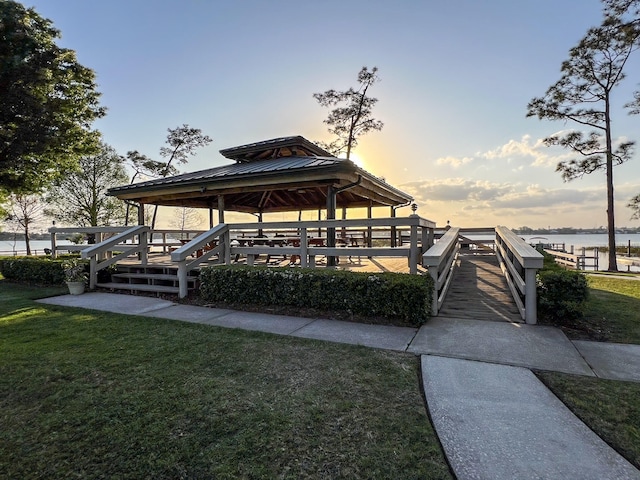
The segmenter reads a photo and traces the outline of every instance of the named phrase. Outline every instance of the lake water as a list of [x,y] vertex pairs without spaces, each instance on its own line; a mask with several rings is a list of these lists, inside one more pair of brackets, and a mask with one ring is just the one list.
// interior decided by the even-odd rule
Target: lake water
[[[0,240],[0,255],[22,255],[26,254],[26,245],[24,241]],[[51,249],[51,242],[48,240],[32,240],[30,244],[33,254],[44,255],[44,248]],[[58,240],[56,245],[64,245],[71,244],[71,242],[64,240]]]

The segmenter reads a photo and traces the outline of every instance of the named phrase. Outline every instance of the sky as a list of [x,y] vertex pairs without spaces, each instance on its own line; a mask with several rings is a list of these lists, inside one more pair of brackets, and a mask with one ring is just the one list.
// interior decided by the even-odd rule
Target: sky
[[[157,160],[168,130],[188,123],[214,139],[180,168],[184,173],[228,164],[219,149],[290,135],[301,135],[312,141],[333,139],[323,122],[329,111],[319,106],[311,94],[331,89],[343,90],[357,86],[357,73],[363,66],[378,67],[380,80],[369,91],[378,100],[372,115],[385,124],[383,130],[361,137],[355,154],[365,169],[414,196],[420,215],[437,223],[465,227],[505,225],[512,228],[600,227],[606,225],[605,173],[594,173],[566,184],[555,170],[558,161],[574,157],[567,151],[544,147],[542,139],[572,125],[526,117],[528,101],[541,96],[560,78],[561,63],[589,28],[601,22],[600,0],[393,0],[262,1],[258,0],[24,0],[24,4],[50,20],[62,33],[58,45],[76,50],[79,62],[95,71],[102,104],[109,112],[94,124],[106,142],[122,154],[135,149]],[[640,82],[640,51],[626,67],[627,79],[615,92],[614,137],[640,141],[640,116],[630,116],[622,109]],[[625,204],[640,191],[640,160],[637,153],[631,161],[615,168],[616,226],[638,226]],[[408,207],[397,215],[410,215]]]

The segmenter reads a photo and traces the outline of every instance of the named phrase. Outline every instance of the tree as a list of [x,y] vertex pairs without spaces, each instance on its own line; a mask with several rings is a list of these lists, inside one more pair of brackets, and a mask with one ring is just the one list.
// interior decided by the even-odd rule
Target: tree
[[[613,178],[613,167],[630,159],[634,142],[621,142],[614,146],[612,126],[611,94],[624,78],[623,68],[634,49],[638,34],[630,35],[628,30],[621,29],[609,19],[602,26],[591,28],[577,46],[570,50],[569,59],[562,63],[560,80],[549,88],[544,97],[534,99],[529,103],[527,116],[536,116],[541,119],[570,121],[580,126],[595,129],[586,135],[581,131],[571,131],[567,133],[554,135],[544,140],[547,146],[557,145],[574,151],[580,157],[558,163],[556,171],[560,173],[565,181],[570,181],[594,172],[604,170],[606,175],[608,244],[610,252],[615,252],[614,185]],[[609,255],[609,271],[617,271],[616,255]]]
[[2,104],[0,111],[0,187],[9,192],[39,192],[53,180],[76,165],[80,156],[95,153],[99,143],[99,133],[90,129],[91,122],[104,115],[105,111],[98,103],[94,72],[78,63],[74,51],[58,47],[55,42],[61,33],[53,27],[51,21],[43,18],[32,8],[26,8],[13,0],[1,0],[0,6],[0,97]]
[[[160,155],[167,160],[160,173],[161,178],[173,173],[175,168],[172,164],[174,160],[178,163],[183,164],[188,162],[188,157],[194,155],[196,149],[207,145],[213,140],[206,135],[203,135],[200,129],[190,127],[186,124],[182,126],[174,129],[168,129],[168,136],[165,142],[168,146],[161,147],[160,151]],[[151,228],[155,228],[158,207],[156,205],[152,219]]]
[[372,130],[381,130],[384,125],[381,121],[372,118],[372,109],[378,100],[367,96],[368,89],[379,80],[377,67],[373,67],[370,72],[365,65],[358,74],[359,89],[350,88],[345,91],[328,90],[323,93],[316,93],[312,95],[322,107],[337,107],[330,111],[329,115],[324,122],[331,127],[327,130],[338,137],[332,143],[319,142],[324,148],[336,156],[346,151],[346,158],[349,159],[353,148],[357,147],[358,137]]
[[26,254],[31,256],[30,235],[30,230],[33,224],[40,220],[42,216],[44,208],[44,202],[41,195],[31,194],[18,194],[11,194],[9,198],[10,204],[10,212],[8,220],[15,222],[22,229],[26,246]]
[[[174,166],[169,167],[163,162],[153,160],[137,151],[137,150],[127,152],[125,159],[125,162],[133,169],[134,173],[129,183],[132,184],[140,177],[159,177],[162,173],[168,169],[168,174],[177,174],[177,170]],[[133,204],[127,201],[126,204],[125,225],[128,225],[130,218],[130,209]]]
[[638,194],[631,199],[627,205],[632,211],[632,214],[631,219],[635,219],[640,220],[640,194]]
[[61,222],[83,227],[94,226],[107,226],[123,220],[125,212],[124,203],[115,197],[106,196],[108,189],[113,187],[120,186],[128,181],[128,175],[125,168],[123,158],[116,153],[114,149],[102,143],[99,154],[80,158],[80,169],[58,180],[48,192],[46,200],[53,208],[48,209],[48,214]]
[[202,223],[202,218],[199,211],[196,208],[183,207],[174,209],[173,217],[169,223],[171,227],[182,231],[200,228]]

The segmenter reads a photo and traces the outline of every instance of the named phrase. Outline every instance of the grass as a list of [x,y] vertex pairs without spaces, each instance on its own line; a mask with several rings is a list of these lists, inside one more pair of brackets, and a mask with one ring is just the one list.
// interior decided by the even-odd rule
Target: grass
[[549,372],[536,372],[539,378],[584,422],[606,442],[637,467],[640,468],[640,383],[616,381]]
[[358,478],[451,478],[449,468],[430,424],[419,389],[419,360],[413,355],[171,321],[37,304],[33,298],[58,293],[59,289],[41,289],[0,283],[0,478]]
[[[587,302],[585,316],[579,326],[583,332],[588,332],[588,339],[621,343],[635,343],[640,344],[640,281],[631,279],[625,279],[599,275],[588,275],[590,297]],[[567,333],[572,336],[571,332]]]
[[[539,378],[580,418],[593,430],[610,445],[640,469],[640,383],[616,381],[550,372],[536,372]],[[588,275],[590,297],[587,303],[586,314],[579,331],[568,331],[568,335],[584,339],[584,332],[588,332],[588,338],[614,342],[640,344],[640,281],[629,279],[623,279],[602,275]]]

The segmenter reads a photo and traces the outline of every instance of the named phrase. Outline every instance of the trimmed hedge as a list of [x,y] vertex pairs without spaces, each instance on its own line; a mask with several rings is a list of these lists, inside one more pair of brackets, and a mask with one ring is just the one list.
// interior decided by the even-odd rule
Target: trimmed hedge
[[38,285],[64,285],[65,281],[64,273],[62,263],[68,257],[53,260],[45,257],[5,257],[0,259],[0,273],[8,280],[16,282]]
[[432,279],[428,276],[388,273],[371,273],[316,269],[251,267],[241,266],[218,266],[201,269],[200,278],[200,295],[203,300],[213,303],[283,306],[345,312],[355,315],[370,317],[383,317],[396,320],[396,324],[418,326],[426,322],[429,316],[433,285]]
[[538,311],[540,318],[554,324],[563,325],[569,325],[582,318],[589,291],[586,276],[580,271],[566,269],[556,263],[552,256],[543,252],[545,257],[543,269],[538,272],[537,283]]

